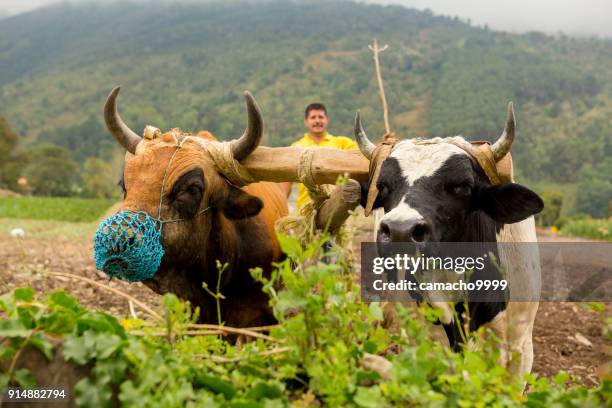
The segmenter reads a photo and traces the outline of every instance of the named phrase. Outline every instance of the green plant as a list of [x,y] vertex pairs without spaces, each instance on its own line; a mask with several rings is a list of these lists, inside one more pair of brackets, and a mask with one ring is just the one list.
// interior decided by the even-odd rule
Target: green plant
[[602,219],[594,219],[588,216],[581,216],[581,217],[565,219],[561,225],[560,232],[565,235],[591,238],[603,240],[612,241],[612,218]]
[[[383,311],[379,303],[361,303],[359,286],[353,281],[352,271],[341,264],[327,265],[318,262],[326,236],[320,236],[304,247],[292,237],[280,237],[280,243],[289,257],[277,265],[271,276],[264,277],[260,269],[253,270],[253,275],[262,282],[279,322],[269,333],[241,346],[228,343],[216,332],[193,334],[197,313],[173,295],[163,296],[161,321],[127,320],[121,322],[109,314],[87,310],[62,290],[39,298],[31,288],[21,288],[0,297],[0,311],[4,318],[0,322],[0,365],[9,364],[14,368],[0,374],[0,389],[12,384],[32,386],[37,374],[20,368],[18,352],[31,345],[50,360],[57,352],[72,365],[87,368],[89,374],[74,385],[75,402],[80,406],[110,406],[114,400],[124,406],[155,407],[210,406],[232,407],[297,406],[317,405],[349,407],[408,406],[514,406],[543,407],[606,406],[612,396],[612,382],[604,375],[600,386],[590,389],[570,383],[571,377],[561,372],[551,381],[532,374],[526,377],[530,391],[523,395],[521,379],[513,377],[497,363],[499,348],[487,343],[478,351],[465,350],[456,354],[428,337],[428,327],[415,317],[420,311],[398,306],[401,331],[394,333],[382,327]],[[383,356],[391,369],[382,372],[364,364],[364,356],[373,354]]]
[[98,220],[112,205],[114,201],[110,199],[93,199],[49,197],[0,197],[0,218],[10,218],[33,219],[80,222],[86,222]]
[[544,209],[540,213],[536,215],[536,222],[538,226],[548,227],[554,225],[559,218],[561,213],[561,209],[563,205],[563,194],[559,192],[555,191],[547,191],[540,193],[540,196],[544,202]]

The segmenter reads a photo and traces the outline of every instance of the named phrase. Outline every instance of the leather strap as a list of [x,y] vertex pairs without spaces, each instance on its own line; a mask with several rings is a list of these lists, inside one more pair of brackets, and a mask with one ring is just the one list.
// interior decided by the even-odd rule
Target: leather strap
[[383,135],[383,139],[381,142],[374,150],[370,161],[369,172],[369,180],[371,181],[369,187],[366,205],[364,212],[365,216],[369,216],[371,212],[378,193],[376,182],[379,176],[382,164],[390,154],[394,146],[399,142],[394,133]]

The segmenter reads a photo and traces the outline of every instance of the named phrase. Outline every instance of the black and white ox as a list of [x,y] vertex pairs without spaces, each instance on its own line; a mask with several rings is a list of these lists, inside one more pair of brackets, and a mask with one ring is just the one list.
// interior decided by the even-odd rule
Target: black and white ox
[[[537,249],[532,246],[499,243],[514,243],[537,242],[533,215],[543,210],[543,203],[538,195],[520,184],[510,183],[493,185],[479,164],[469,153],[471,144],[460,136],[446,138],[402,140],[395,144],[389,155],[382,163],[376,184],[378,192],[373,208],[384,208],[384,213],[378,225],[377,242],[404,242],[417,243],[425,248],[441,242],[491,242],[498,247],[499,259],[508,276],[510,293],[514,290],[538,295],[540,273]],[[462,302],[453,304],[446,302],[428,302],[434,307],[442,309],[441,321],[452,348],[458,350],[462,339],[458,334],[457,327],[469,319],[469,329],[474,330],[484,325],[490,328],[502,342],[502,364],[518,375],[530,372],[533,361],[532,331],[538,306],[537,302],[509,302],[471,303],[467,309]],[[513,110],[510,103],[504,133],[491,147],[495,162],[500,161],[509,151],[514,138],[515,121]],[[355,135],[363,154],[370,160],[376,146],[368,140],[357,115],[355,125]],[[361,187],[365,198],[373,180]]]

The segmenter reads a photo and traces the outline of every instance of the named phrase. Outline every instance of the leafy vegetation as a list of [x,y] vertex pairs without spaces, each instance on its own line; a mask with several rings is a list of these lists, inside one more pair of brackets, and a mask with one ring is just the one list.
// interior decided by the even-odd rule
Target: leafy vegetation
[[49,220],[79,222],[85,222],[97,220],[111,207],[114,201],[107,199],[62,198],[50,197],[0,197],[0,218],[16,218]]
[[572,236],[584,237],[603,240],[612,241],[612,218],[602,219],[595,219],[585,216],[567,219],[561,218],[557,223],[561,234]]
[[552,191],[546,191],[540,194],[540,196],[544,202],[544,209],[540,213],[535,216],[536,220],[536,224],[539,226],[546,227],[553,226],[559,218],[561,213],[561,209],[563,205],[563,196],[560,192]]
[[582,173],[582,180],[579,185],[581,193],[577,198],[576,207],[578,212],[586,213],[599,218],[612,217],[612,156],[608,156],[603,160],[592,166],[590,165],[584,167]]
[[[313,261],[325,237],[303,248],[297,240],[285,236],[280,242],[290,258],[279,264],[270,279],[264,279],[258,270],[252,274],[262,281],[280,324],[270,330],[269,336],[262,335],[240,347],[227,342],[215,331],[194,324],[198,313],[172,295],[163,296],[163,310],[152,319],[131,319],[120,321],[109,314],[88,310],[61,290],[40,298],[29,288],[21,288],[0,297],[0,311],[5,317],[0,323],[0,334],[5,340],[0,347],[0,363],[6,368],[27,345],[51,360],[57,354],[72,367],[85,367],[87,375],[74,386],[75,402],[80,406],[111,406],[115,400],[126,406],[152,407],[213,406],[231,407],[302,406],[320,405],[349,407],[406,406],[511,406],[545,407],[606,406],[612,397],[611,378],[604,375],[598,387],[590,389],[574,384],[566,373],[559,372],[552,381],[531,374],[526,377],[530,392],[522,395],[523,382],[498,365],[499,348],[486,342],[480,350],[455,353],[428,338],[428,326],[414,309],[399,309],[402,330],[395,334],[382,327],[383,311],[378,303],[367,304],[359,302],[359,287],[354,283],[348,261],[325,265]],[[0,373],[0,389],[12,384],[31,387],[44,366],[33,373],[16,364]],[[364,358],[380,355],[384,366],[366,364]],[[278,279],[283,281],[285,289],[278,291]]]
[[[119,149],[104,129],[100,110],[106,95],[115,84],[124,85],[119,105],[125,120],[137,131],[149,123],[161,128],[180,127],[186,130],[207,129],[223,140],[242,133],[245,119],[241,106],[241,92],[247,88],[255,94],[266,118],[266,145],[287,145],[303,133],[301,118],[303,107],[316,99],[326,103],[330,109],[332,134],[351,134],[354,111],[360,108],[370,136],[376,139],[383,129],[371,56],[366,46],[375,36],[391,47],[381,56],[392,127],[400,137],[428,137],[461,133],[471,139],[492,139],[501,133],[507,100],[515,101],[519,133],[513,152],[517,176],[525,182],[587,183],[588,198],[567,216],[579,210],[601,218],[601,204],[610,194],[611,172],[600,171],[597,181],[592,181],[587,171],[612,155],[612,43],[608,40],[553,37],[537,33],[514,35],[471,26],[456,18],[441,17],[396,6],[380,6],[341,2],[270,2],[262,3],[160,3],[153,7],[139,3],[59,5],[3,20],[0,30],[0,106],[3,114],[22,138],[12,156],[22,154],[37,143],[51,143],[68,149],[81,168],[89,156],[104,160],[113,176],[120,171]],[[105,192],[113,187],[109,179],[88,184],[80,178],[71,194],[101,195],[90,191],[93,185]],[[585,204],[597,193],[597,205]]]
[[34,147],[29,155],[29,162],[24,170],[24,174],[27,178],[34,194],[46,196],[67,196],[71,194],[71,189],[76,180],[78,165],[71,157],[70,152],[66,149],[61,147],[48,144],[44,144]]
[[0,185],[10,185],[14,186],[16,183],[16,178],[11,171],[11,169],[14,165],[14,160],[12,160],[11,155],[17,143],[17,136],[5,118],[0,116]]

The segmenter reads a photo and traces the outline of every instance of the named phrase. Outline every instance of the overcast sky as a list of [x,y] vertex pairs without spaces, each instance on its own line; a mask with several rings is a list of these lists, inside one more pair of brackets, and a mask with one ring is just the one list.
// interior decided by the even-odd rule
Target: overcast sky
[[[364,0],[369,3],[386,4],[399,4],[420,9],[430,8],[434,13],[471,19],[472,23],[478,25],[488,24],[492,29],[515,32],[533,31],[542,31],[553,34],[563,30],[564,34],[585,36],[595,35],[612,38],[612,0]],[[0,0],[0,13],[16,14],[58,1],[60,0]],[[74,3],[92,0],[70,0]]]

